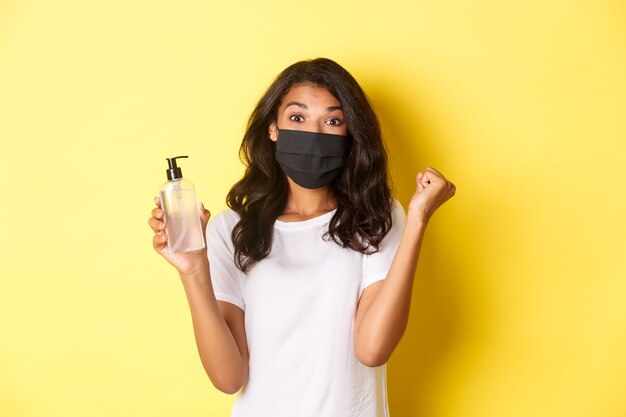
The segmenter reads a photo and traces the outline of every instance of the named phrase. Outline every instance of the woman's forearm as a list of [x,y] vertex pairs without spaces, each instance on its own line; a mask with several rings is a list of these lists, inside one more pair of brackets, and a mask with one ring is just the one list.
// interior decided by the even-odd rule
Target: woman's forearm
[[194,332],[198,350],[204,369],[215,387],[223,392],[231,394],[237,392],[243,385],[247,379],[248,366],[244,362],[235,340],[223,317],[216,300],[211,282],[208,259],[202,263],[193,271],[179,274],[184,287],[191,311]]
[[387,362],[396,346],[402,338],[408,322],[414,275],[416,270],[420,249],[427,223],[422,217],[409,214],[401,240],[390,269],[379,290],[364,313],[357,331],[357,342],[366,356],[370,358],[371,366],[379,366]]

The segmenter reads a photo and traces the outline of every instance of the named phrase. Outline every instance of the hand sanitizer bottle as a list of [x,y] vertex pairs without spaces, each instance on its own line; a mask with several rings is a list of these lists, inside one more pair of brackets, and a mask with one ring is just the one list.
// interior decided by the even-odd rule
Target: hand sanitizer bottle
[[168,181],[161,186],[159,192],[166,225],[167,242],[170,253],[183,253],[204,248],[205,244],[201,221],[196,198],[195,188],[192,182],[182,177],[182,170],[177,165],[176,158],[188,158],[188,156],[180,156],[167,159],[169,167],[166,171]]

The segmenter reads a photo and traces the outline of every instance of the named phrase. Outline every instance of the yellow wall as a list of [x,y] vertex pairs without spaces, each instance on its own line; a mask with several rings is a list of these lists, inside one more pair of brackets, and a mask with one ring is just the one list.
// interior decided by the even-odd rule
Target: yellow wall
[[378,111],[389,147],[397,195],[406,207],[418,171],[430,164],[456,183],[458,193],[435,214],[427,231],[417,271],[409,328],[389,363],[389,392],[392,417],[617,417],[626,415],[626,191],[626,7],[623,1],[363,1],[273,2],[35,1],[4,0],[0,5],[0,180],[3,194],[0,203],[0,416],[226,416],[234,398],[216,390],[205,375],[196,350],[187,302],[176,271],[152,250],[148,219],[158,187],[165,181],[166,156],[189,155],[182,172],[197,185],[198,196],[214,214],[225,208],[224,195],[243,172],[237,153],[247,117],[263,91],[281,70],[297,60],[324,56],[338,61],[358,79]]

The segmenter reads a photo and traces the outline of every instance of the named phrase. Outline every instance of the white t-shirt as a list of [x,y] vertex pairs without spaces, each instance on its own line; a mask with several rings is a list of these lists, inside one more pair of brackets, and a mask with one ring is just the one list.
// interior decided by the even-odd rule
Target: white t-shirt
[[391,229],[382,241],[378,252],[368,255],[340,246],[332,240],[325,241],[321,238],[337,209],[304,221],[293,222],[275,221],[271,254],[257,263],[245,275],[235,265],[231,231],[240,218],[236,212],[228,208],[212,216],[207,226],[207,251],[213,288],[216,299],[232,303],[245,311],[245,327],[249,351],[249,381],[237,395],[230,417],[389,417],[386,386],[386,364],[376,367],[367,367],[356,358],[354,346],[354,327],[357,304],[364,288],[374,282],[385,278],[398,247],[406,221],[406,214],[400,202],[394,198]]

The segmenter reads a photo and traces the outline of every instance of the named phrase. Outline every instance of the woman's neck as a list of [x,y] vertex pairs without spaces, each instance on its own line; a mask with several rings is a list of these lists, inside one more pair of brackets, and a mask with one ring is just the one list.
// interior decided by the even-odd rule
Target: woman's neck
[[283,214],[295,214],[307,217],[315,215],[321,212],[327,212],[333,210],[338,206],[331,187],[327,185],[314,189],[307,189],[296,184],[288,177],[290,188],[286,204],[283,210]]

